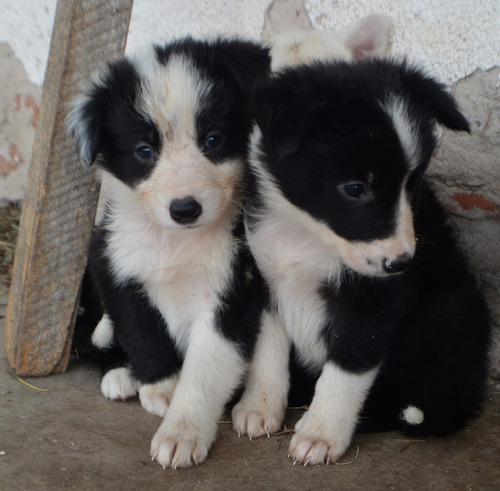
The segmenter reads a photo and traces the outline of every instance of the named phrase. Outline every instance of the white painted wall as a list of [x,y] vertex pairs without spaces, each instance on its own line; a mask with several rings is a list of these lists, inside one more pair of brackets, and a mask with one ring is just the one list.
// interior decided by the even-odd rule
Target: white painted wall
[[[495,0],[304,0],[306,8],[314,26],[335,29],[343,27],[361,16],[378,11],[390,15],[394,23],[393,52],[398,55],[407,54],[410,60],[420,63],[441,81],[451,83],[470,74],[478,68],[485,70],[500,65],[500,2]],[[127,48],[133,51],[143,42],[168,40],[180,36],[189,34],[199,36],[222,34],[239,35],[259,39],[264,22],[264,14],[271,1],[265,0],[135,0]],[[0,0],[0,42],[7,42],[21,60],[31,80],[38,85],[42,83],[48,52],[56,0]]]

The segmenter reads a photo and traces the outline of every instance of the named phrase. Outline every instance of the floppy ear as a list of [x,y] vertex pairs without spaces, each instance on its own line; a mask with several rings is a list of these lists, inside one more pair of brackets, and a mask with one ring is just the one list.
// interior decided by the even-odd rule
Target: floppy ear
[[100,72],[93,82],[88,83],[80,95],[71,104],[72,108],[66,119],[68,126],[68,133],[74,136],[77,148],[82,164],[88,167],[95,161],[102,146],[103,118],[106,105],[105,100],[107,90],[104,85],[104,81],[106,77],[107,70]]
[[270,61],[269,49],[252,42],[236,40],[220,40],[217,46],[216,57],[216,62],[221,69],[230,75],[240,88],[244,94],[249,94],[255,87],[269,76],[270,72]]
[[413,98],[416,104],[429,110],[439,123],[453,130],[470,132],[470,127],[468,121],[459,109],[458,105],[454,97],[450,93],[445,90],[444,86],[440,84],[433,79],[422,75],[419,71],[410,69],[405,74],[403,78],[406,86]]
[[278,84],[271,84],[256,91],[254,95],[254,118],[261,131],[267,152],[278,161],[293,155],[317,118],[322,103],[309,97],[305,91],[296,91],[283,86],[278,80]]
[[370,57],[384,57],[389,53],[390,49],[391,23],[390,19],[386,15],[380,14],[373,14],[360,19],[340,33],[340,37],[352,52],[355,58],[362,59]]
[[126,58],[109,63],[107,67],[100,71],[75,100],[72,105],[72,110],[67,118],[68,132],[74,135],[81,162],[89,167],[96,159],[106,142],[105,134],[107,125],[113,124],[121,120],[123,113],[133,107],[140,82],[139,77],[131,61]]

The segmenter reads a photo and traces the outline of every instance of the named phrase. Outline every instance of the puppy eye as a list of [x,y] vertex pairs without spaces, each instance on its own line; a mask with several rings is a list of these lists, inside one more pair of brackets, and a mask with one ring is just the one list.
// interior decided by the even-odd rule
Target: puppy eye
[[205,145],[205,149],[208,150],[212,150],[217,148],[222,145],[223,140],[223,136],[219,134],[211,134],[206,138]]
[[155,154],[151,147],[150,147],[146,145],[141,145],[137,147],[135,151],[137,156],[141,159],[144,160],[148,160],[153,159]]
[[343,188],[344,192],[349,196],[353,198],[360,199],[365,197],[366,196],[365,189],[365,185],[361,183],[350,183],[343,186]]

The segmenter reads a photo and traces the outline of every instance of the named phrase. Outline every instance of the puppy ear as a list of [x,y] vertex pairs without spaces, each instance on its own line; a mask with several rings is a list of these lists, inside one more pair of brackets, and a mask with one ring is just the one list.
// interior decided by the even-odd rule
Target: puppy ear
[[227,73],[237,84],[244,94],[249,94],[255,87],[269,76],[271,59],[270,60],[269,49],[252,42],[236,40],[220,40],[217,46],[216,57],[216,61],[219,67]]
[[80,96],[73,102],[73,107],[67,119],[69,133],[74,134],[78,151],[83,164],[89,166],[94,162],[106,143],[109,127],[113,128],[124,119],[124,115],[133,110],[140,83],[140,78],[131,61],[125,58],[112,62],[94,77],[94,80],[87,85]]
[[470,127],[468,121],[459,109],[457,102],[453,96],[445,90],[444,86],[440,84],[433,79],[425,76],[417,70],[409,69],[403,77],[407,88],[413,96],[415,103],[421,107],[426,107],[439,123],[453,130],[470,132]]
[[104,102],[106,89],[104,85],[104,81],[106,77],[107,69],[98,75],[93,82],[87,84],[80,95],[70,104],[72,108],[66,119],[68,127],[68,133],[74,136],[78,153],[82,164],[88,167],[95,161],[102,146],[102,128],[105,104]]
[[283,86],[279,82],[262,88],[254,93],[254,118],[261,131],[266,151],[276,160],[282,160],[294,154],[318,116],[319,109],[322,105],[319,101],[315,101],[304,92],[300,94],[295,91]]
[[390,48],[391,26],[390,18],[382,14],[373,14],[362,18],[340,33],[340,36],[346,45],[352,52],[355,58],[362,59],[370,57],[383,57],[389,54]]

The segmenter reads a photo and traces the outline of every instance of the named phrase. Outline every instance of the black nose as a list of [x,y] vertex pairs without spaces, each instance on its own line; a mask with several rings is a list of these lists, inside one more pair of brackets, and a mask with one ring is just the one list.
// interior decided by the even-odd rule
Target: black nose
[[192,196],[188,196],[181,199],[173,199],[171,202],[169,207],[170,215],[175,222],[182,224],[188,224],[194,222],[202,213],[202,207]]
[[390,273],[398,273],[406,270],[412,261],[412,255],[408,253],[400,255],[393,259],[383,258],[382,265],[385,272]]

